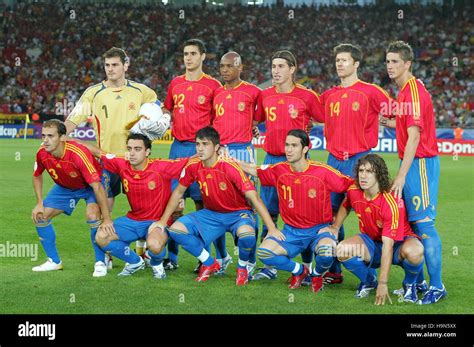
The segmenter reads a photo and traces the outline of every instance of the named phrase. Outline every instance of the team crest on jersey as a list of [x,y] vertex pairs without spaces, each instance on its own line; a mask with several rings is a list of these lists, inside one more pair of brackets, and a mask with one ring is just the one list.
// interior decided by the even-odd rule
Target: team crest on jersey
[[225,182],[220,182],[219,185],[220,190],[225,191],[227,188],[227,186]]
[[136,110],[136,106],[135,103],[131,102],[130,104],[129,102],[128,109],[132,111]]
[[360,108],[360,104],[358,102],[354,102],[352,105],[352,110],[354,111],[358,111]]
[[298,109],[294,108],[293,105],[290,105],[289,110],[290,117],[293,119],[296,119],[298,116]]
[[383,226],[383,222],[381,220],[377,220],[376,223],[378,228],[382,228]]
[[150,181],[148,184],[148,188],[151,190],[155,189],[156,188],[156,184],[155,181]]
[[75,171],[73,171],[69,173],[69,175],[71,178],[75,178],[79,176],[78,175]]
[[314,189],[310,189],[308,192],[308,197],[311,198],[315,198],[316,196],[316,190]]
[[205,103],[206,99],[207,98],[203,95],[199,95],[198,98],[198,103],[202,105],[203,104]]
[[243,111],[245,110],[245,104],[244,102],[240,102],[238,105],[238,110],[242,112]]

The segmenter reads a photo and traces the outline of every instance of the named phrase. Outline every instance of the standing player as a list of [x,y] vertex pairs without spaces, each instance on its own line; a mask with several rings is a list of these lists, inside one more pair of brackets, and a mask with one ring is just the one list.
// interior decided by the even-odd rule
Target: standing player
[[[32,218],[48,259],[44,264],[34,267],[33,271],[38,272],[58,270],[62,270],[63,266],[56,247],[56,235],[51,219],[62,213],[70,216],[80,199],[84,199],[87,205],[86,212],[87,219],[91,232],[91,239],[93,246],[96,260],[93,277],[101,277],[107,275],[107,268],[105,264],[105,255],[95,242],[96,231],[99,226],[101,213],[103,218],[102,228],[109,233],[114,231],[108,207],[106,194],[101,184],[101,178],[102,170],[99,163],[91,155],[87,148],[73,141],[66,141],[66,127],[64,123],[55,119],[44,122],[42,130],[42,137],[43,143],[36,156],[35,169],[33,175],[33,184],[37,202],[32,212]],[[44,170],[48,171],[55,184],[43,202],[43,178],[42,174]]]
[[[340,193],[345,192],[352,183],[352,179],[327,165],[307,160],[310,142],[308,134],[300,129],[295,129],[288,132],[285,143],[286,162],[258,167],[244,163],[240,163],[245,172],[259,177],[262,186],[274,186],[277,190],[280,212],[285,225],[281,233],[269,233],[258,249],[257,254],[263,263],[292,273],[290,289],[299,288],[306,277],[311,274],[312,289],[316,294],[323,286],[323,275],[333,263],[336,243],[336,236],[325,229],[332,220],[332,212],[330,200],[330,192],[334,191]],[[316,256],[316,267],[311,272],[306,264],[301,265],[291,259],[295,257],[306,249],[310,249]]]
[[[157,101],[157,95],[152,89],[142,84],[126,79],[125,75],[130,65],[130,60],[123,49],[113,47],[103,54],[105,72],[107,79],[87,89],[81,97],[78,103],[66,120],[68,134],[89,117],[92,116],[98,146],[104,151],[122,156],[126,153],[126,140],[130,129],[139,119],[138,112],[142,104]],[[111,174],[104,170],[105,185],[108,193],[110,210],[113,206],[114,199],[120,192],[120,177]],[[143,253],[145,245],[138,242],[136,247],[139,254]]]
[[388,75],[397,85],[400,89],[395,109],[397,117],[395,121],[382,118],[382,124],[392,126],[396,123],[396,134],[398,151],[401,162],[400,169],[393,183],[392,190],[397,198],[403,197],[407,204],[408,219],[417,235],[421,237],[425,251],[425,257],[430,280],[430,287],[419,303],[424,304],[436,303],[447,295],[446,290],[441,278],[442,258],[442,248],[441,241],[435,226],[437,198],[440,170],[434,115],[434,111],[430,94],[421,81],[416,79],[411,73],[414,56],[411,46],[403,41],[397,41],[390,44],[387,50],[386,61]]
[[[230,156],[243,161],[255,164],[255,149],[251,142],[253,136],[252,127],[257,124],[256,113],[257,101],[261,91],[259,88],[252,84],[241,80],[241,75],[243,68],[241,56],[237,53],[232,51],[223,55],[220,62],[220,73],[226,84],[215,91],[213,102],[214,116],[212,125],[220,135],[220,145],[225,148]],[[255,249],[251,255],[249,263],[249,274],[255,265]],[[232,258],[228,255],[222,262],[220,271],[224,270],[230,262]],[[217,240],[220,242],[224,242],[224,246],[219,247],[225,249],[225,236]],[[256,187],[256,180],[250,177],[250,178]]]
[[[202,66],[206,56],[206,47],[200,39],[190,39],[184,43],[183,53],[186,70],[185,74],[174,78],[170,83],[164,105],[171,114],[172,122],[172,133],[174,140],[171,146],[169,157],[171,159],[189,157],[196,154],[195,136],[198,130],[211,124],[212,116],[212,102],[214,91],[221,86],[220,82],[202,72]],[[178,265],[178,244],[171,239],[168,244],[168,257],[165,261],[165,269],[176,269]],[[183,198],[190,197],[195,201],[196,211],[203,208],[202,198],[197,184],[193,184],[187,191]],[[173,219],[176,220],[183,215],[184,199],[173,215]],[[178,181],[173,181],[173,190],[176,186]],[[225,250],[219,250],[225,255]]]
[[258,196],[255,188],[249,179],[234,161],[218,156],[219,145],[220,141],[218,132],[210,126],[197,131],[196,144],[198,158],[191,159],[183,170],[178,185],[173,192],[165,211],[159,222],[151,227],[153,233],[157,229],[163,229],[166,222],[173,212],[186,189],[194,182],[198,182],[202,195],[205,208],[180,218],[168,229],[170,236],[181,245],[190,253],[202,262],[196,282],[208,281],[208,277],[220,269],[220,265],[209,253],[204,247],[214,240],[223,235],[229,230],[233,235],[239,250],[236,285],[246,285],[248,281],[248,263],[252,249],[255,245],[256,239],[255,234],[256,222],[250,201],[268,226],[272,233],[279,233],[262,201]]
[[[313,120],[320,122],[324,121],[324,112],[317,93],[295,83],[295,77],[297,65],[296,59],[290,51],[277,51],[272,57],[272,70],[273,86],[263,91],[259,99],[258,110],[258,121],[265,121],[266,135],[264,146],[266,153],[264,164],[273,164],[285,161],[285,139],[289,130],[294,129],[301,129],[306,130],[311,127]],[[276,188],[270,186],[261,186],[261,193],[262,198],[276,224],[279,212]],[[276,270],[265,267],[253,276],[253,280],[264,279],[274,279],[277,275]],[[262,241],[267,233],[266,226],[262,228]],[[311,263],[311,259],[304,261]]]
[[[384,305],[386,298],[391,302],[387,286],[391,264],[395,264],[404,268],[406,274],[402,284],[405,290],[404,301],[413,303],[417,302],[417,294],[416,279],[419,272],[423,270],[423,247],[409,225],[403,200],[394,196],[390,191],[390,180],[387,167],[383,159],[375,154],[368,154],[359,159],[355,167],[355,184],[348,188],[347,196],[338,212],[334,224],[326,229],[337,234],[343,222],[347,217],[352,207],[359,218],[360,234],[351,237],[338,244],[337,251],[338,258],[346,268],[360,279],[360,284],[356,294],[356,298],[363,298],[368,296],[371,290],[377,287],[375,305]],[[379,281],[372,279],[368,269],[380,267]]]
[[146,259],[150,259],[150,264],[155,278],[162,279],[167,277],[162,263],[165,253],[165,246],[168,238],[166,233],[156,233],[147,236],[148,227],[161,216],[171,194],[171,178],[178,178],[188,159],[173,160],[149,159],[152,143],[146,136],[139,134],[130,134],[127,139],[127,151],[129,155],[128,160],[102,151],[96,147],[86,144],[93,154],[101,159],[105,169],[121,177],[123,187],[131,208],[127,215],[114,220],[115,233],[111,233],[106,230],[99,229],[96,240],[99,245],[103,250],[108,251],[114,256],[126,262],[125,267],[119,276],[128,276],[144,268],[145,264],[144,260],[128,247],[131,242],[142,239],[146,239],[148,248],[146,252]]
[[[354,175],[353,169],[358,159],[370,152],[372,148],[376,147],[378,142],[378,123],[379,115],[389,104],[390,98],[386,92],[376,85],[361,81],[358,77],[358,69],[362,61],[362,51],[358,46],[345,43],[337,46],[333,49],[337,74],[340,79],[341,84],[326,91],[321,96],[325,111],[324,130],[329,154],[327,163],[349,177]],[[325,283],[342,283],[343,279],[339,263],[335,262],[325,277]],[[332,193],[330,199],[335,216],[345,195]],[[344,240],[344,230],[343,225],[339,232],[339,241]],[[375,271],[371,270],[374,275]]]

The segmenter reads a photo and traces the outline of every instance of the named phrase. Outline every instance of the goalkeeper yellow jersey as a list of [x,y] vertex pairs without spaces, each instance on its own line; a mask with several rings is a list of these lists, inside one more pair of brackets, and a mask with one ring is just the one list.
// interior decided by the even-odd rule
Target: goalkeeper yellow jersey
[[129,133],[129,129],[138,119],[138,113],[142,103],[153,102],[157,101],[157,95],[153,90],[142,84],[129,80],[125,80],[124,86],[116,88],[106,86],[105,81],[90,87],[85,91],[67,119],[77,125],[86,121],[89,116],[92,116],[98,146],[104,151],[122,156],[126,153],[126,139]]

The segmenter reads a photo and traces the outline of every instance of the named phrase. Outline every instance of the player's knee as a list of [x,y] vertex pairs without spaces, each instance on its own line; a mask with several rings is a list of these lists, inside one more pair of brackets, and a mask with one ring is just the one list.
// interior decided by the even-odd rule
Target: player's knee
[[101,217],[101,213],[98,205],[96,204],[88,204],[86,208],[86,217],[87,221],[96,221],[100,219]]
[[272,261],[271,260],[276,254],[272,251],[262,246],[257,249],[257,256],[260,261],[266,265],[270,265],[267,263]]
[[155,254],[158,254],[162,252],[166,243],[161,240],[157,238],[151,238],[147,239],[147,246],[150,251]]
[[321,244],[323,245],[318,245],[315,252],[316,256],[316,262],[318,262],[322,265],[324,266],[332,263],[334,259],[334,245],[332,244]]
[[110,242],[111,241],[106,233],[100,230],[96,233],[95,240],[95,241],[99,246],[100,247],[107,247]]
[[347,260],[354,256],[353,248],[351,244],[348,244],[344,242],[342,242],[337,245],[336,250],[336,254],[337,260],[341,261],[342,262]]

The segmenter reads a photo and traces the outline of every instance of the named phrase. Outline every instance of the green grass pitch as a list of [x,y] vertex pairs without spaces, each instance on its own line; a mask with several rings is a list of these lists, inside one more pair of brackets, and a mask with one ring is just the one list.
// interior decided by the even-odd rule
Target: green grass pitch
[[[346,271],[344,284],[331,286],[316,295],[306,287],[294,291],[288,290],[286,282],[290,274],[280,271],[277,280],[251,282],[248,286],[241,288],[235,286],[236,257],[231,236],[227,235],[227,248],[235,260],[223,278],[213,277],[206,283],[196,283],[192,271],[196,263],[195,259],[182,249],[180,255],[180,269],[169,273],[165,281],[154,280],[149,268],[129,278],[116,277],[123,265],[122,261],[114,259],[114,269],[104,278],[92,278],[93,254],[85,221],[85,206],[82,202],[71,217],[59,216],[54,220],[57,236],[57,245],[64,264],[64,271],[45,273],[33,273],[30,268],[46,260],[30,217],[35,201],[31,180],[35,154],[40,140],[1,140],[0,146],[0,245],[15,244],[29,244],[38,245],[38,260],[33,261],[28,257],[15,257],[10,254],[3,254],[0,258],[0,314],[20,313],[24,314],[57,313],[75,314],[84,313],[132,313],[179,314],[183,313],[256,314],[260,313],[293,314],[327,314],[376,313],[399,314],[474,313],[474,305],[472,276],[474,192],[473,186],[474,168],[474,158],[442,156],[437,226],[443,242],[443,279],[448,291],[448,297],[435,305],[420,306],[398,302],[397,297],[392,295],[393,304],[382,307],[374,306],[374,293],[366,300],[357,300],[353,297],[358,283],[355,277]],[[400,288],[403,273],[400,267],[391,267],[389,290]],[[120,195],[113,212],[114,217],[123,216],[129,208],[124,195]],[[384,154],[392,176],[396,173],[398,162],[397,155]],[[356,220],[353,213],[346,224],[347,236],[357,232]],[[153,155],[166,158],[169,146],[154,145]],[[312,151],[312,159],[326,162],[327,153],[320,151]],[[46,194],[53,183],[46,173],[44,190]],[[193,211],[192,201],[188,201],[186,211]],[[260,149],[258,155],[259,162],[263,161],[263,153]]]

